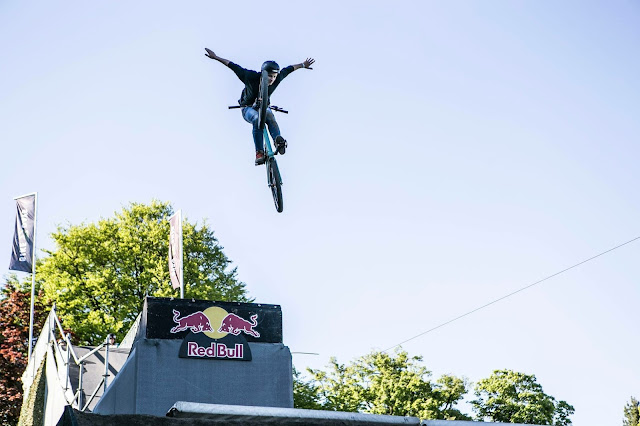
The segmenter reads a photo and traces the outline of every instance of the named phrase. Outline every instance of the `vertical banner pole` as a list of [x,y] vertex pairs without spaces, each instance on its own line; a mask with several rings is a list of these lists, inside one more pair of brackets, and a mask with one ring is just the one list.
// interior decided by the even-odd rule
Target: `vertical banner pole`
[[180,275],[181,295],[181,299],[184,299],[184,270],[183,265],[184,261],[183,246],[183,237],[182,216],[182,212],[183,211],[179,210],[179,222],[180,226],[179,230],[180,234],[180,253],[181,257],[180,262]]
[[31,361],[33,342],[34,312],[35,288],[36,266],[36,245],[37,227],[37,223],[38,197],[36,191],[35,196],[34,221],[33,253],[32,254],[32,282],[31,289],[30,312],[29,337],[28,346],[28,361]]

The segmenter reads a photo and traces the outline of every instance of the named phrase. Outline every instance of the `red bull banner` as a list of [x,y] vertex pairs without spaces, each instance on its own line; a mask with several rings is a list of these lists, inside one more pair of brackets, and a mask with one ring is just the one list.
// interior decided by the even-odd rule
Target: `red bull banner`
[[186,358],[251,361],[251,352],[248,342],[265,343],[282,343],[282,319],[280,306],[263,304],[204,301],[177,299],[149,298],[145,300],[143,315],[146,319],[146,337],[152,339],[183,339],[179,352],[179,357]]

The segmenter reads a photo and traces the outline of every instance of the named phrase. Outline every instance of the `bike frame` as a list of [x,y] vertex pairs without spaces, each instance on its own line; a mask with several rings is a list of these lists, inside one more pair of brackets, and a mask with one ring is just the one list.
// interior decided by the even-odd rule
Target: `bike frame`
[[[267,129],[266,123],[263,129],[263,147],[265,154],[268,158],[274,158],[275,161],[274,156],[278,154],[276,150],[275,152],[272,147],[272,143],[271,138]],[[273,105],[268,107],[270,110],[288,114],[288,111],[277,106]],[[239,105],[237,106],[229,106],[228,109],[238,109],[246,107]],[[264,163],[267,164],[267,161]]]
[[[278,212],[282,212],[282,191],[281,193],[282,179],[275,157],[278,153],[278,151],[273,149],[271,137],[267,129],[267,125],[266,122],[262,128],[263,134],[263,151],[265,155],[265,164],[267,175],[267,184],[272,193]],[[274,105],[267,107],[273,111],[276,111],[288,114],[288,111],[287,111]],[[227,108],[232,109],[243,108],[246,106],[230,106]],[[272,176],[278,178],[274,181],[272,181]]]
[[[278,154],[278,152],[273,150],[271,138],[265,126],[263,130],[263,135],[264,133],[263,140],[264,152],[266,157],[265,164],[268,164],[269,159],[273,159],[274,162],[275,160],[274,156]],[[280,180],[280,184],[282,184],[281,178]]]

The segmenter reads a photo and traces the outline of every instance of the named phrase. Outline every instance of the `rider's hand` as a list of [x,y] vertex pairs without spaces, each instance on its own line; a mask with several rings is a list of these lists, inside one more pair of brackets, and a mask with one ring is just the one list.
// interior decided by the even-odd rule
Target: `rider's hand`
[[307,58],[303,63],[303,68],[308,69],[314,69],[310,66],[316,61],[312,58]]
[[205,48],[206,53],[205,56],[207,56],[212,59],[217,59],[217,57],[215,53],[209,49],[207,48]]

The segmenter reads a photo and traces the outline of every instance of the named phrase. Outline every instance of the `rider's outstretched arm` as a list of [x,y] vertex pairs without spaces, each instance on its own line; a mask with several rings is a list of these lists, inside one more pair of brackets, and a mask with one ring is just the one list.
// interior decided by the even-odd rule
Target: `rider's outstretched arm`
[[221,57],[217,56],[213,51],[207,48],[205,48],[206,54],[205,52],[205,56],[218,61],[222,63],[227,66],[229,66],[230,61]]
[[299,64],[293,65],[294,71],[301,68],[312,69],[311,66],[315,61],[313,58],[307,58],[304,62]]

